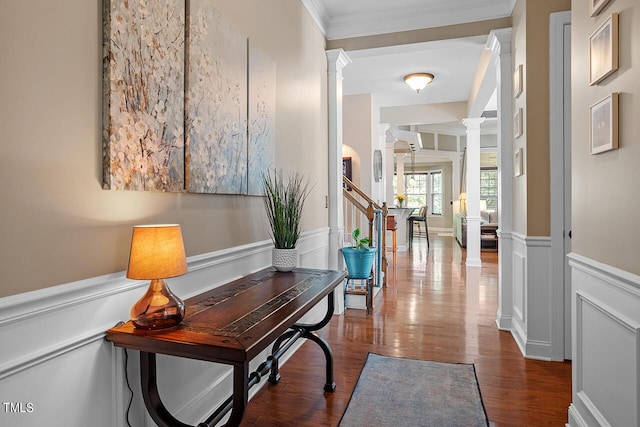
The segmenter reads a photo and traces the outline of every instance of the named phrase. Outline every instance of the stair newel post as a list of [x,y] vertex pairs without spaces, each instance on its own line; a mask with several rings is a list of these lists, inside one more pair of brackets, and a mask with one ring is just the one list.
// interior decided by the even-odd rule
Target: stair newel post
[[386,228],[388,212],[388,208],[386,202],[383,202],[381,212],[382,210],[382,222],[383,226],[382,233],[382,242],[381,246],[382,260],[382,264],[381,266],[383,274],[383,279],[382,283],[383,287],[387,287],[387,270],[388,266],[387,261],[386,246],[387,248],[386,241]]
[[368,236],[370,240],[369,246],[373,246],[374,245],[373,238],[373,222],[375,214],[373,203],[370,201],[367,208],[366,214],[368,221]]

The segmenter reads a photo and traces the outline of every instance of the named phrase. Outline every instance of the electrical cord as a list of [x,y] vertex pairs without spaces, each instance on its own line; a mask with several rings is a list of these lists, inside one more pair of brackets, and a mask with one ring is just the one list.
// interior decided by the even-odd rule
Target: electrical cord
[[[130,410],[132,405],[134,394],[129,381],[128,372],[128,352],[126,348],[123,348],[124,352],[124,372],[126,385],[130,393],[129,401],[127,407],[126,411],[125,416],[126,423],[128,427],[132,427],[129,418]],[[124,321],[119,321],[114,327],[120,326],[124,324]]]
[[129,420],[129,415],[133,400],[134,394],[129,382],[128,373],[128,352],[126,348],[124,350],[124,365],[125,379],[127,387],[130,393],[130,396],[126,411],[126,422],[128,427],[132,427]]

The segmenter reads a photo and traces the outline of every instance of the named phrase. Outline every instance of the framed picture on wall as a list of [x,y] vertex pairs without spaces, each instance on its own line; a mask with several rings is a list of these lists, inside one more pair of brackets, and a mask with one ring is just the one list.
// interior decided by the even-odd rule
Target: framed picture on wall
[[382,151],[380,150],[375,150],[373,154],[373,170],[374,178],[375,182],[380,182],[382,179],[383,174],[382,167]]
[[514,152],[514,175],[517,177],[523,175],[523,150],[524,149],[520,148]]
[[514,75],[513,88],[514,86],[514,97],[517,98],[520,96],[523,91],[523,65],[519,64],[516,68]]
[[611,1],[609,0],[589,0],[590,6],[590,16],[593,17],[599,14],[599,12]]
[[[352,158],[350,157],[343,157],[343,175],[347,177],[351,182],[352,180]],[[343,188],[348,189],[346,190],[351,191],[352,189],[351,187],[346,185],[346,183],[343,183]]]
[[590,85],[594,85],[605,79],[605,78],[618,69],[618,13],[612,13],[589,38],[589,81]]
[[596,154],[611,150],[618,148],[618,101],[619,97],[618,93],[613,93],[594,104],[590,108],[590,154]]
[[514,134],[514,138],[519,138],[523,133],[523,109],[519,108],[515,114],[514,117],[513,130]]

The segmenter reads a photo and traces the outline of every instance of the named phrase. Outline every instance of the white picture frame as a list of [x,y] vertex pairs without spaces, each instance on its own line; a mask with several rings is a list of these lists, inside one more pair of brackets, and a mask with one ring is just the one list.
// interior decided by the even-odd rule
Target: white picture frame
[[597,16],[600,12],[610,1],[611,0],[589,0],[590,6],[590,16],[592,17]]
[[618,38],[618,13],[612,13],[594,32],[589,39],[589,85],[596,85],[618,69],[619,65]]
[[514,72],[513,84],[514,94],[514,98],[517,98],[522,94],[523,90],[523,65],[519,64],[516,68]]
[[590,108],[590,154],[597,154],[616,149],[618,149],[618,142],[619,93],[612,93],[594,104]]
[[516,139],[522,136],[523,132],[523,109],[519,107],[517,111],[514,115],[513,130],[514,138]]
[[520,148],[514,152],[514,176],[517,177],[522,176],[524,172],[523,165],[523,148]]

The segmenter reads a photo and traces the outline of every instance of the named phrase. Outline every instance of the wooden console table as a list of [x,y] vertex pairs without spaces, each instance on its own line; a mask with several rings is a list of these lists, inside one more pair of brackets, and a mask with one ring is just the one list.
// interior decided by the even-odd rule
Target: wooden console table
[[[293,344],[298,338],[307,338],[317,343],[323,350],[326,360],[326,376],[325,391],[333,392],[336,386],[333,380],[333,356],[328,343],[314,333],[330,322],[334,309],[334,288],[345,279],[345,272],[327,270],[297,269],[288,273],[281,273],[269,268],[195,296],[185,301],[186,315],[181,324],[173,328],[159,331],[136,330],[130,321],[107,331],[107,339],[116,346],[140,351],[141,384],[145,404],[151,416],[160,427],[189,427],[170,414],[159,397],[156,378],[156,353],[233,365],[233,395],[197,427],[210,427],[216,425],[231,409],[231,414],[226,426],[239,426],[248,402],[248,390],[260,381],[261,377],[269,373],[269,382],[276,384],[279,380],[278,360]],[[324,318],[318,324],[297,324],[299,319],[326,296],[328,308]],[[267,347],[274,342],[271,354],[253,373],[249,373],[249,362]]]

